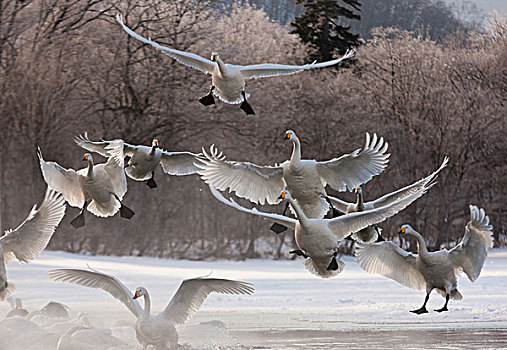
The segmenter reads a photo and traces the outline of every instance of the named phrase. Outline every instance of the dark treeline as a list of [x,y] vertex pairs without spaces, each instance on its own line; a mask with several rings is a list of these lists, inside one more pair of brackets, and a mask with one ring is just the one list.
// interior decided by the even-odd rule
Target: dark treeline
[[[400,224],[409,223],[422,232],[432,248],[461,238],[470,202],[485,208],[494,225],[496,238],[505,230],[506,153],[507,23],[503,20],[493,21],[487,32],[459,31],[438,41],[400,29],[376,29],[361,48],[353,68],[320,70],[284,77],[251,81],[247,88],[257,116],[245,116],[238,107],[220,103],[206,108],[196,101],[209,90],[210,77],[182,65],[129,37],[113,19],[121,11],[127,24],[136,31],[166,45],[206,56],[217,50],[225,62],[243,64],[267,62],[307,63],[308,48],[290,33],[291,28],[272,21],[265,12],[249,6],[234,6],[224,13],[204,1],[172,0],[74,1],[36,0],[0,2],[0,164],[1,228],[15,227],[26,215],[33,204],[42,200],[45,188],[35,151],[39,145],[46,160],[57,160],[63,167],[81,168],[83,150],[74,145],[73,136],[87,130],[91,138],[123,138],[126,142],[148,144],[156,136],[162,148],[173,151],[186,150],[195,152],[214,143],[230,160],[246,160],[260,164],[276,164],[289,158],[292,146],[282,140],[285,129],[294,129],[302,141],[304,158],[329,159],[363,146],[366,132],[375,132],[388,140],[391,157],[388,169],[364,186],[366,200],[407,185],[436,169],[446,155],[452,160],[429,193],[398,215],[381,224],[385,237],[393,237]],[[207,186],[197,176],[169,177],[158,171],[156,176],[159,187],[151,191],[144,183],[130,181],[125,203],[137,213],[133,219],[98,218],[87,212],[87,226],[76,231],[68,223],[79,211],[71,207],[49,245],[52,249],[103,254],[132,254],[199,259],[221,257],[287,256],[286,245],[292,245],[291,231],[276,237],[268,230],[269,223],[222,206],[210,196]],[[354,199],[351,193],[340,193],[341,198]],[[282,206],[263,209],[281,212]]]

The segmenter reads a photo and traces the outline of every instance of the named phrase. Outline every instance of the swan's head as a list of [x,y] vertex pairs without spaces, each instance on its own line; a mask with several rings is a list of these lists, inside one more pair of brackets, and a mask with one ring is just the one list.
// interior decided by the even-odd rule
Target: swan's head
[[17,309],[22,308],[22,301],[18,298],[15,299],[14,308]]
[[362,191],[361,187],[356,187],[358,188],[354,188],[354,193],[357,194],[361,194],[362,192]]
[[135,291],[133,299],[136,299],[146,294],[147,292],[147,290],[146,289],[142,287],[138,287]]
[[290,130],[287,130],[285,133],[284,140],[296,140],[297,138],[297,137],[294,131]]
[[285,190],[282,190],[280,194],[279,199],[290,199],[292,198],[289,191]]
[[82,159],[82,161],[93,161],[92,157],[90,153],[85,153]]
[[213,62],[217,62],[218,58],[219,58],[219,54],[217,52],[213,52],[211,55],[211,61]]
[[152,143],[152,147],[157,147],[159,146],[159,142],[158,139],[154,138],[156,139],[153,139]]
[[409,234],[414,231],[410,225],[406,224],[402,225],[398,234],[402,235]]

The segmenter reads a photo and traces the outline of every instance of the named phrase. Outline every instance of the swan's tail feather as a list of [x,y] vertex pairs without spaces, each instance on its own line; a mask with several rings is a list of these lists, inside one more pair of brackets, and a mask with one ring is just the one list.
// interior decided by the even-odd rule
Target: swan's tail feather
[[344,262],[337,258],[336,257],[336,261],[338,265],[338,269],[334,270],[328,270],[329,261],[325,263],[318,261],[314,260],[310,257],[303,263],[307,270],[313,274],[322,278],[330,278],[335,276],[342,272],[345,266]]

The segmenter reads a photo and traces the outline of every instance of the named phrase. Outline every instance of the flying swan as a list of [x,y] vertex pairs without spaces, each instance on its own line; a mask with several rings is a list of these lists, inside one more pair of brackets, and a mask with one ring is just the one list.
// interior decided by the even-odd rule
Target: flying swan
[[402,249],[392,242],[384,242],[369,244],[358,244],[355,253],[359,265],[367,272],[384,276],[394,280],[407,287],[419,290],[426,289],[426,296],[422,308],[410,311],[417,314],[428,313],[426,306],[431,292],[434,288],[447,299],[443,307],[434,311],[440,312],[449,311],[447,307],[450,298],[461,301],[462,295],[457,289],[457,277],[462,270],[473,283],[478,278],[487,255],[487,249],[492,247],[493,243],[492,232],[492,227],[489,223],[489,218],[483,209],[470,205],[470,212],[471,218],[465,228],[465,233],[460,243],[449,251],[445,249],[434,252],[428,252],[425,242],[422,236],[409,225],[403,225],[398,233],[402,235],[411,235],[415,237],[418,245],[418,254],[414,255]]
[[[61,195],[51,189],[47,189],[45,195],[43,202],[37,210],[35,204],[25,220],[15,230],[6,230],[4,234],[0,239],[0,302],[11,295],[15,289],[15,285],[7,281],[6,269],[5,265],[16,258],[20,262],[27,263],[39,255],[44,250],[51,238],[56,228],[59,224],[64,216],[66,207],[65,202]],[[21,307],[21,301],[17,298],[16,303],[18,300]]]
[[38,153],[41,169],[44,179],[48,186],[63,194],[64,198],[70,206],[81,208],[80,214],[70,222],[76,229],[85,225],[84,210],[86,209],[95,215],[101,217],[113,216],[119,210],[122,217],[129,219],[134,215],[133,211],[120,202],[127,191],[127,183],[124,170],[123,141],[116,140],[106,147],[112,153],[106,164],[94,164],[92,156],[88,153],[84,154],[82,160],[87,162],[87,167],[76,171],[72,169],[66,169],[55,162],[44,161],[40,148]]
[[[418,188],[422,186],[430,187],[435,183],[431,183],[438,175],[442,169],[448,165],[449,158],[445,157],[440,167],[430,175],[410,185],[385,195],[373,201],[367,202],[365,203],[363,199],[363,192],[360,186],[353,191],[356,193],[356,203],[350,203],[331,196],[328,197],[333,208],[333,209],[345,214],[367,210],[369,210],[384,206],[395,201]],[[384,240],[380,234],[380,230],[375,224],[351,235],[354,240],[357,240],[361,243],[370,243],[379,240]]]
[[205,106],[214,104],[215,102],[213,95],[217,96],[221,101],[231,104],[237,104],[241,103],[240,108],[248,115],[255,114],[252,108],[247,101],[249,95],[245,91],[245,80],[284,75],[288,75],[316,68],[321,68],[335,65],[346,59],[353,57],[355,53],[354,51],[348,51],[340,58],[325,62],[301,65],[262,64],[245,66],[239,65],[225,64],[216,52],[211,54],[211,60],[206,59],[198,55],[166,47],[159,44],[136,33],[124,24],[121,14],[117,14],[116,20],[129,35],[144,43],[148,44],[160,50],[164,54],[174,59],[178,62],[189,67],[196,69],[204,73],[212,75],[212,84],[209,93],[198,101]]
[[401,211],[426,192],[428,186],[422,186],[391,203],[382,207],[360,212],[352,213],[331,219],[313,218],[308,218],[297,203],[292,197],[289,191],[283,190],[279,196],[283,199],[287,199],[296,212],[297,219],[290,218],[282,215],[262,212],[255,208],[249,209],[240,206],[231,199],[226,200],[220,192],[210,185],[211,193],[221,202],[240,211],[255,215],[295,229],[295,240],[299,249],[289,252],[306,258],[305,267],[312,273],[323,278],[333,277],[343,270],[344,264],[340,259],[336,259],[338,241],[342,240],[353,233],[373,224],[379,223]]
[[[137,319],[135,326],[137,340],[146,348],[151,344],[157,349],[173,349],[177,347],[178,336],[175,326],[183,324],[197,312],[209,294],[213,292],[224,294],[252,294],[254,290],[251,283],[224,279],[208,278],[197,278],[184,280],[176,293],[163,311],[157,315],[151,315],[151,300],[147,290],[142,287],[138,287],[133,295],[125,285],[115,277],[95,270],[90,271],[78,269],[58,269],[49,271],[49,277],[56,281],[71,283],[93,288],[101,288],[123,303],[134,315]],[[144,310],[136,299],[144,295]]]
[[259,204],[276,204],[280,202],[280,193],[284,188],[288,190],[306,216],[310,218],[323,218],[329,209],[325,187],[328,184],[337,191],[351,190],[368,181],[374,176],[380,174],[387,166],[389,154],[385,154],[389,145],[375,134],[370,139],[370,134],[366,133],[366,141],[363,148],[327,161],[318,161],[311,159],[301,159],[301,143],[293,130],[286,130],[283,140],[290,140],[293,145],[291,159],[279,165],[271,166],[262,166],[247,162],[226,161],[223,155],[212,145],[209,155],[203,148],[203,153],[207,159],[203,160],[196,160],[196,165],[202,169],[198,172],[205,182],[222,191],[228,188],[238,196]]
[[[164,172],[171,175],[187,175],[196,173],[199,169],[194,164],[194,160],[201,156],[190,152],[170,152],[159,148],[159,140],[153,139],[151,147],[143,145],[132,145],[123,141],[123,153],[130,158],[125,167],[125,173],[131,178],[137,181],[142,181],[147,180],[146,184],[151,188],[156,188],[157,185],[154,179],[154,174],[156,167],[160,164]],[[76,144],[85,149],[91,152],[95,152],[105,157],[111,157],[110,149],[112,143],[117,141],[109,141],[105,140],[97,141],[90,141],[86,132],[82,135],[78,135],[75,139]]]

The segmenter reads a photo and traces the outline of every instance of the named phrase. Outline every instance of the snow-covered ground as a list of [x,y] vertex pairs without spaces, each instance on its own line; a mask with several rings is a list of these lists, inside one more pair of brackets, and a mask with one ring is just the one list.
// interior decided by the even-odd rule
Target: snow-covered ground
[[[317,278],[306,271],[302,265],[303,260],[287,261],[262,260],[201,262],[130,257],[83,256],[60,252],[47,251],[28,265],[12,263],[7,266],[9,280],[17,285],[16,296],[22,299],[24,308],[30,311],[39,309],[51,300],[62,302],[70,307],[74,316],[79,312],[85,312],[95,326],[110,328],[118,319],[133,322],[134,318],[124,306],[104,291],[51,281],[46,272],[55,268],[87,268],[87,264],[96,269],[115,275],[133,290],[140,285],[146,287],[152,296],[154,313],[163,309],[183,279],[212,273],[213,277],[243,280],[254,283],[256,290],[252,296],[211,295],[197,314],[184,326],[180,328],[180,343],[185,343],[194,348],[216,348],[217,343],[226,348],[286,349],[373,348],[507,348],[507,250],[491,250],[478,282],[472,283],[463,276],[459,281],[459,288],[464,297],[463,301],[450,301],[450,312],[416,315],[407,311],[420,307],[424,299],[424,292],[408,289],[388,279],[367,274],[356,264],[352,257],[344,257],[346,264],[345,271],[335,278],[326,280]],[[131,348],[140,348],[128,327],[116,328],[114,333],[131,344]],[[441,307],[445,300],[435,292],[430,299],[428,310]],[[0,349],[16,349],[2,333],[0,322]],[[226,329],[199,323],[215,320],[224,322]],[[7,303],[0,303],[0,319],[11,309]]]

